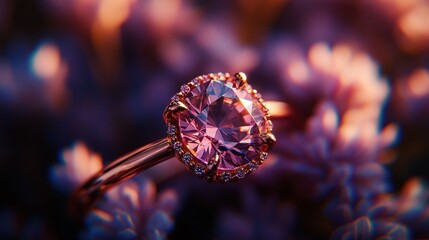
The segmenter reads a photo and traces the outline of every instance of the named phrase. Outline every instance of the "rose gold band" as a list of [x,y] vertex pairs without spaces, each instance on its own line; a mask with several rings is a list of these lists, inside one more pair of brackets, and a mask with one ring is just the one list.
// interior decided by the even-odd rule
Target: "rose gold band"
[[72,214],[79,218],[83,218],[95,201],[106,191],[110,188],[120,183],[153,166],[174,156],[174,153],[168,142],[167,137],[144,146],[114,161],[105,167],[99,172],[92,177],[74,193],[71,199],[71,208]]
[[[71,199],[71,211],[73,215],[80,219],[83,218],[90,209],[96,200],[100,197],[110,188],[124,181],[129,179],[139,173],[170,158],[174,157],[174,152],[167,139],[168,138],[164,138],[144,146],[130,153],[119,158],[108,165],[84,183],[73,195]],[[285,103],[276,101],[266,101],[267,106],[270,108],[271,116],[276,118],[280,117],[284,117],[290,114],[289,106]]]

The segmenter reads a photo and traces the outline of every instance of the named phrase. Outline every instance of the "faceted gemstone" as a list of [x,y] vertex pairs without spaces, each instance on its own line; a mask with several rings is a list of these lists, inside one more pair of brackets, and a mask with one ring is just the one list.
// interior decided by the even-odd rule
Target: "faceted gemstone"
[[182,142],[197,159],[205,164],[217,154],[220,156],[218,168],[226,170],[241,166],[249,162],[253,159],[257,157],[262,148],[262,142],[259,134],[266,132],[266,119],[263,112],[259,107],[255,98],[244,89],[239,89],[235,88],[234,83],[220,80],[213,80],[201,84],[186,95],[184,103],[190,110],[182,112],[178,116],[178,121]]

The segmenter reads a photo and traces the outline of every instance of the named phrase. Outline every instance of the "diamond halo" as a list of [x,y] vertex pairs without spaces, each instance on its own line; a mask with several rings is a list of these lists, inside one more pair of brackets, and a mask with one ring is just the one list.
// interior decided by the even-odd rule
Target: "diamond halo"
[[181,91],[175,94],[163,114],[167,127],[167,138],[174,151],[177,158],[191,171],[210,182],[229,182],[241,179],[248,174],[256,170],[258,166],[266,160],[268,152],[275,143],[275,138],[272,132],[272,124],[269,111],[260,93],[247,83],[247,79],[245,73],[237,73],[232,76],[227,73],[211,73],[196,77],[186,84],[181,86]]

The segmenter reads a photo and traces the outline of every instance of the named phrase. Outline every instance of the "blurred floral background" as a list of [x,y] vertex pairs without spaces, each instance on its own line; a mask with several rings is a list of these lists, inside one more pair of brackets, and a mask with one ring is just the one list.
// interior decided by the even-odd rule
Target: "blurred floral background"
[[[429,239],[429,189],[427,185],[429,166],[429,44],[429,2],[425,0],[208,0],[0,0],[0,177],[2,184],[0,207],[0,238],[5,239],[343,239]],[[251,83],[265,98],[288,102],[293,112],[290,116],[274,121],[278,144],[260,169],[240,182],[229,184],[209,184],[189,173],[175,160],[168,161],[110,190],[83,222],[74,221],[67,210],[70,193],[89,176],[114,159],[138,147],[165,136],[165,127],[161,115],[171,96],[193,77],[210,72],[230,72],[245,71]]]

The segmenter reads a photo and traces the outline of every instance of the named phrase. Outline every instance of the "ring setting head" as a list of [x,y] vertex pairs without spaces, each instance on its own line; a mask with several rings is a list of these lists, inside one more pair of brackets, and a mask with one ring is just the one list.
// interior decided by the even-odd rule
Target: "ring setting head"
[[163,114],[167,127],[167,137],[171,146],[174,150],[176,157],[191,171],[210,182],[229,182],[241,179],[253,171],[267,159],[268,152],[274,145],[276,140],[272,132],[272,125],[269,112],[264,101],[259,93],[248,84],[246,75],[242,72],[231,75],[227,73],[210,73],[195,78],[182,86],[180,92],[175,94]]

